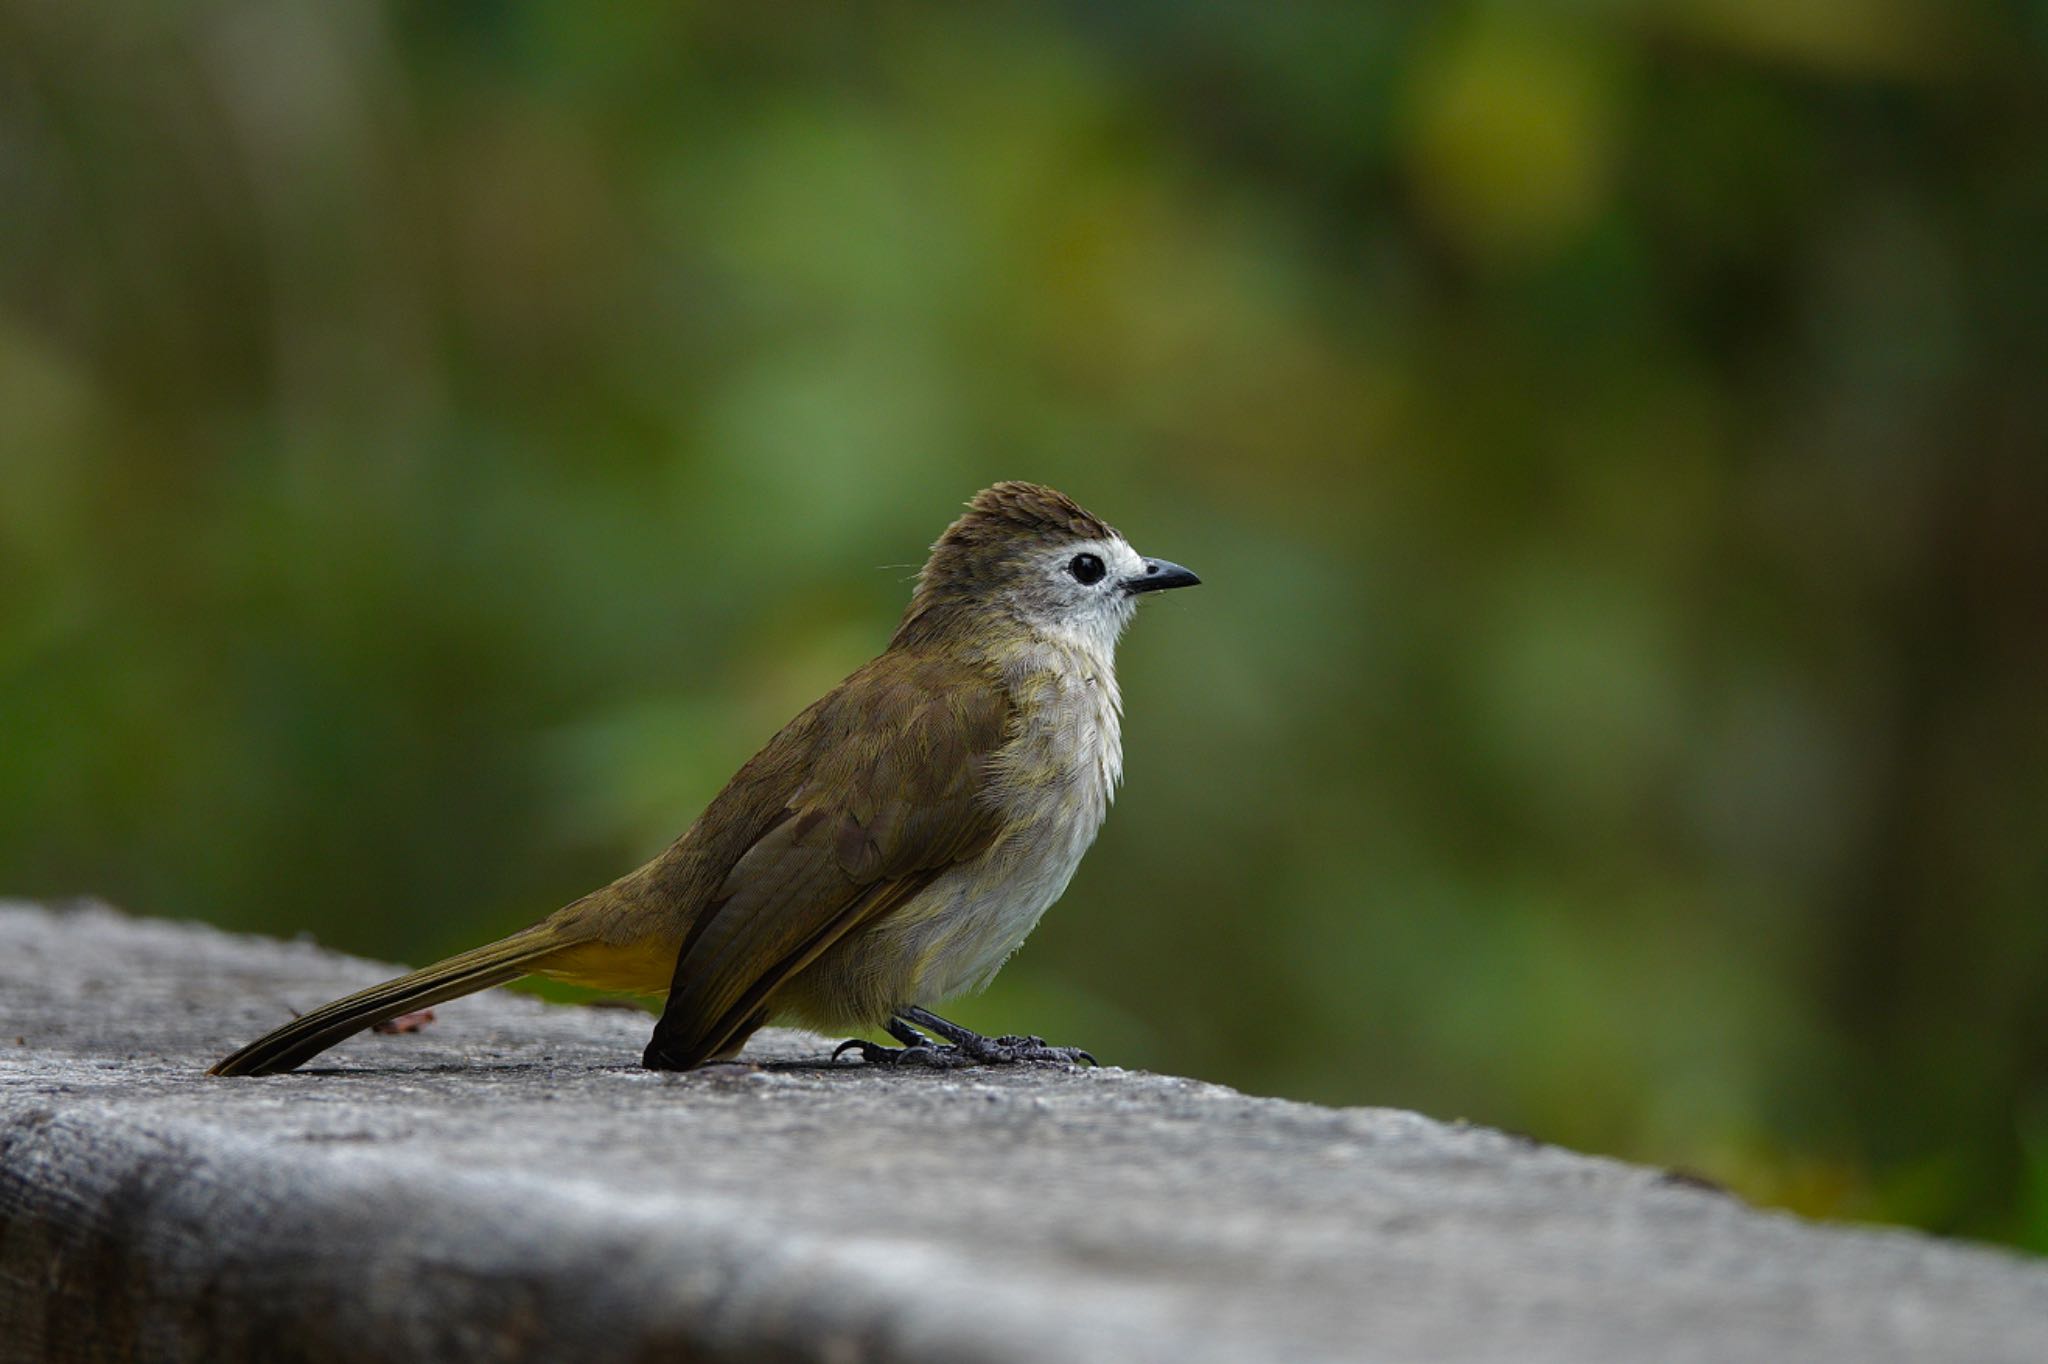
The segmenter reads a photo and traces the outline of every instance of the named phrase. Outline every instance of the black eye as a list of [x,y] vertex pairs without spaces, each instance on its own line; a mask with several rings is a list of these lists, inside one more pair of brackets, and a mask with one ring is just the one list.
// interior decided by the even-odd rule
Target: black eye
[[1068,566],[1068,570],[1075,579],[1085,585],[1094,584],[1104,577],[1106,570],[1102,560],[1094,553],[1083,553],[1074,557]]

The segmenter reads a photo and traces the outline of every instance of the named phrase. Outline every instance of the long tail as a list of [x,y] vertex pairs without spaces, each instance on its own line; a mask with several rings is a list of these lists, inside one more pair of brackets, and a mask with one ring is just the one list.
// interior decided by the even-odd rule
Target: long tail
[[546,920],[497,942],[480,947],[334,1001],[302,1016],[237,1050],[210,1068],[209,1075],[262,1075],[292,1070],[354,1033],[391,1018],[516,979],[534,969],[544,957],[576,944],[555,921]]

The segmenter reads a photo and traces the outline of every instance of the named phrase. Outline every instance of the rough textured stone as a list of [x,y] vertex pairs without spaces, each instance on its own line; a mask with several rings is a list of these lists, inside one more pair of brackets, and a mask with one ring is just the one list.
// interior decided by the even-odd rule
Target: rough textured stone
[[749,1054],[767,1064],[673,1076],[636,1067],[648,1022],[633,1012],[548,1006],[500,991],[445,1006],[421,1033],[356,1038],[298,1075],[209,1080],[203,1065],[286,1015],[387,974],[387,968],[318,949],[82,908],[63,913],[0,907],[0,1356],[9,1359],[328,1359],[1304,1360],[1727,1361],[2041,1360],[2048,1357],[2048,1265],[1903,1232],[1810,1225],[1644,1170],[1391,1110],[1326,1110],[1118,1068],[899,1073],[825,1064],[822,1038],[766,1033]]

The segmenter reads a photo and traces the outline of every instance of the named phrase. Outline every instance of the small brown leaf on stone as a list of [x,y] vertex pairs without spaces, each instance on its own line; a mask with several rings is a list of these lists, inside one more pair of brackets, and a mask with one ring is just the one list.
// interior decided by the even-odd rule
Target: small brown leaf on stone
[[428,1008],[411,1012],[374,1024],[371,1031],[384,1034],[403,1034],[417,1032],[435,1020],[435,1014],[433,1008]]

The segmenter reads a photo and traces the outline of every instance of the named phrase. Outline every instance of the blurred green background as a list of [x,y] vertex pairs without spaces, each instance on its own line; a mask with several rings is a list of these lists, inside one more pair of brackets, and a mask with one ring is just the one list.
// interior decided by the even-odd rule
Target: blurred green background
[[1151,603],[1125,647],[1127,794],[1068,896],[966,1021],[1084,1043],[1110,1059],[1323,1102],[1411,1106],[1705,1174],[1767,1203],[2048,1246],[2048,5],[1919,0],[959,7],[0,3],[0,883],[421,961],[524,923],[658,850],[775,727],[884,642],[925,547],[976,488],[1004,476],[1052,481],[1209,585]]

